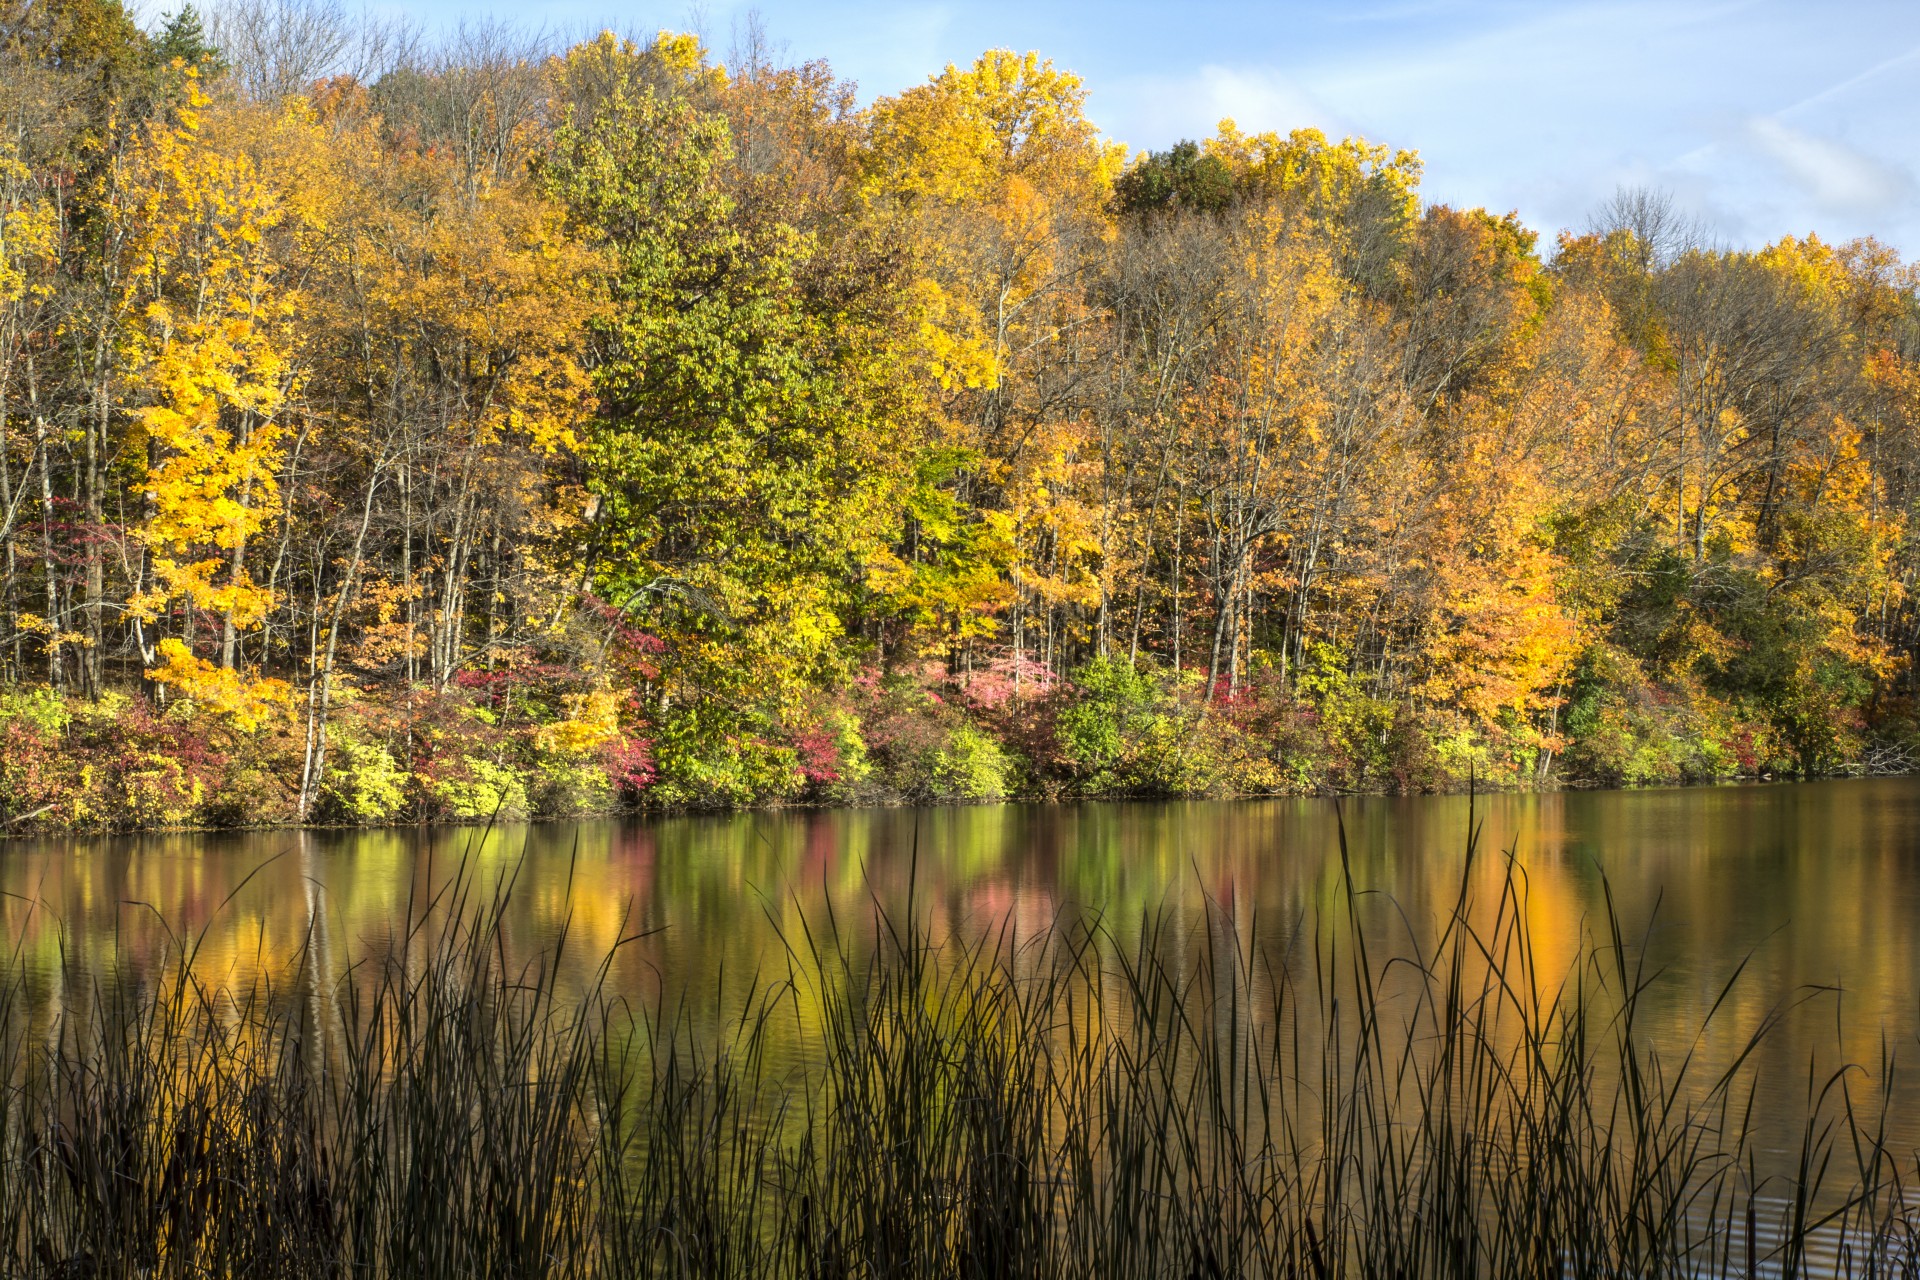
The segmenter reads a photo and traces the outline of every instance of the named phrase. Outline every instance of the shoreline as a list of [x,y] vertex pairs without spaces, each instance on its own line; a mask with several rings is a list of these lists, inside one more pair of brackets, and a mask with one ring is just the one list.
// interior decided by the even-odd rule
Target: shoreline
[[109,690],[92,699],[33,686],[0,687],[0,837],[280,829],[347,830],[598,819],[625,816],[1018,802],[1281,798],[1646,788],[1912,772],[1917,755],[1897,722],[1869,728],[1827,755],[1803,758],[1756,716],[1736,717],[1720,704],[1670,708],[1666,719],[1626,729],[1598,720],[1550,736],[1528,725],[1473,724],[1436,709],[1328,693],[1313,701],[1283,683],[1208,701],[1186,673],[1095,664],[1026,696],[943,682],[923,670],[864,678],[758,715],[753,733],[708,726],[705,703],[643,698],[644,686],[608,687],[558,698],[537,681],[426,688],[343,687],[326,716],[290,697],[246,719],[220,703]]
[[1637,793],[1797,785],[1917,777],[1920,771],[1833,773],[1807,777],[1767,775],[1623,785],[1572,782],[1543,785],[1479,784],[1415,791],[1365,790],[1165,795],[1122,793],[1076,795],[1028,793],[986,798],[899,798],[864,801],[778,801],[732,806],[636,807],[590,813],[516,816],[504,819],[451,820],[444,817],[379,823],[271,822],[248,824],[102,828],[46,827],[15,831],[0,824],[0,851],[10,844],[49,839],[105,839],[133,837],[288,832],[343,834],[364,832],[489,830],[510,827],[540,827],[607,822],[731,817],[752,814],[855,813],[904,809],[936,810],[1012,806],[1059,808],[1092,805],[1240,804],[1282,800],[1409,799],[1478,795]]

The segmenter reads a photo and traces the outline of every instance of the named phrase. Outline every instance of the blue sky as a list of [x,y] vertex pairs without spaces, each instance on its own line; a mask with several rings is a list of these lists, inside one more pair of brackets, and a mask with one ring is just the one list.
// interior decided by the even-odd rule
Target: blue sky
[[[594,0],[553,0],[545,4],[491,5],[493,15],[565,31],[697,26],[720,51],[749,10],[758,11],[772,41],[794,58],[825,57],[868,96],[895,91],[992,46],[1038,50],[1088,80],[1090,114],[1113,138],[1144,148],[1208,134],[1223,115],[1249,130],[1310,126],[1418,149],[1426,163],[1425,194],[1432,200],[1516,210],[1536,228],[1580,227],[1619,184],[1663,186],[1719,239],[1743,246],[1810,231],[1838,240],[1869,234],[1920,257],[1920,3],[1864,1],[1705,3],[1693,0],[1544,3],[1450,0],[1323,3],[1080,4],[1049,0],[885,4],[851,0],[710,0],[702,8],[613,6]],[[477,10],[449,0],[388,0],[393,7],[433,26]]]

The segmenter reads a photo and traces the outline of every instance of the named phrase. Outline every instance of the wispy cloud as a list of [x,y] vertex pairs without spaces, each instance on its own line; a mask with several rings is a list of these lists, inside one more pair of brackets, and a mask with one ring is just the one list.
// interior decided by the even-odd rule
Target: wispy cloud
[[1204,118],[1208,131],[1221,120],[1229,117],[1248,130],[1278,129],[1284,131],[1307,125],[1338,129],[1336,116],[1286,73],[1239,70],[1221,66],[1204,66],[1185,91],[1190,114]]
[[1793,115],[1843,96],[1865,86],[1887,73],[1920,60],[1920,46],[1916,46],[1886,59],[1781,109],[1774,114],[1781,117]]
[[1913,193],[1913,176],[1898,165],[1875,160],[1835,140],[1819,137],[1784,124],[1777,117],[1765,116],[1748,119],[1743,136],[1822,212],[1857,217],[1871,217],[1889,212]]

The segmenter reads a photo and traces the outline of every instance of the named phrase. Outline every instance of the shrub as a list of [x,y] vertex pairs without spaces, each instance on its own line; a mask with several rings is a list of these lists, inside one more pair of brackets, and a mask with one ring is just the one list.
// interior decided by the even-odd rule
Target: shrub
[[25,717],[0,717],[0,823],[10,830],[30,827],[83,826],[87,806],[83,803],[83,770],[77,758],[63,746],[58,736]]
[[1326,782],[1338,788],[1357,790],[1379,786],[1394,775],[1397,751],[1412,745],[1395,735],[1396,723],[1406,728],[1401,707],[1393,700],[1377,696],[1352,670],[1347,654],[1332,644],[1311,643],[1295,676],[1295,689],[1314,707],[1327,750]]
[[297,788],[288,782],[299,777],[297,766],[283,769],[273,767],[269,760],[231,760],[220,782],[204,796],[197,822],[216,827],[259,827],[297,822]]
[[1165,722],[1162,693],[1146,670],[1100,658],[1072,673],[1066,704],[1056,718],[1057,743],[1061,760],[1082,791],[1097,794],[1134,790],[1140,782],[1141,748]]
[[1219,757],[1223,787],[1238,793],[1271,795],[1309,793],[1324,785],[1330,766],[1330,753],[1318,709],[1294,693],[1276,668],[1257,668],[1247,688],[1222,704],[1208,722],[1218,741],[1212,750]]
[[520,771],[483,756],[464,755],[457,758],[457,766],[442,771],[428,782],[428,792],[446,816],[467,821],[523,821],[532,813],[525,777]]
[[56,737],[66,730],[73,717],[65,699],[45,685],[26,688],[12,688],[0,693],[0,725],[22,724],[48,737]]
[[858,716],[848,709],[834,706],[825,712],[818,725],[796,736],[796,750],[799,756],[801,772],[812,790],[820,799],[837,803],[856,803],[874,798],[876,768]]
[[501,724],[508,692],[500,683],[470,684],[441,692],[415,691],[406,721],[415,753],[410,772],[427,815],[458,821],[519,821],[532,813],[525,772],[518,766],[516,737]]
[[1018,772],[1017,763],[994,738],[973,724],[963,722],[952,730],[945,745],[934,753],[930,775],[937,797],[975,801],[1003,799],[1014,791]]
[[1189,796],[1211,794],[1229,785],[1229,777],[1254,775],[1259,752],[1234,723],[1227,707],[1208,707],[1201,699],[1197,674],[1165,673],[1148,664],[1129,665],[1097,658],[1073,673],[1056,719],[1056,741],[1060,763],[1081,795]]
[[611,784],[622,799],[637,802],[657,779],[657,768],[650,740],[623,733],[601,745],[598,754],[602,766]]
[[330,734],[328,769],[322,792],[323,814],[338,821],[373,824],[388,822],[400,815],[407,803],[410,775],[383,742],[363,735],[354,725],[337,724]]
[[798,794],[805,783],[795,750],[774,740],[772,725],[760,717],[743,714],[711,702],[676,709],[663,723],[653,745],[659,776],[647,793],[648,803],[665,807],[729,807],[790,798]]
[[611,810],[617,801],[615,782],[597,751],[581,754],[545,752],[538,755],[529,774],[529,785],[534,811],[542,816],[576,818],[599,816]]
[[146,829],[192,825],[202,820],[201,804],[224,784],[228,761],[208,723],[196,723],[186,707],[161,713],[143,698],[124,698],[90,705],[75,703],[72,729],[90,769],[96,770],[104,788],[108,827]]
[[1767,731],[1740,723],[1742,718],[1695,687],[1662,688],[1649,681],[1638,662],[1604,644],[1589,651],[1579,664],[1563,718],[1568,742],[1564,759],[1565,775],[1578,782],[1631,786],[1699,782],[1764,768],[1764,757],[1771,755]]

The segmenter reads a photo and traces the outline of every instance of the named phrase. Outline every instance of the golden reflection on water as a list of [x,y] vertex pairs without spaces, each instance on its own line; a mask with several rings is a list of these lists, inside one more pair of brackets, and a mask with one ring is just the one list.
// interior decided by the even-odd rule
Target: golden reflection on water
[[[911,902],[937,938],[1003,927],[1030,938],[1054,926],[1105,928],[1124,943],[1156,915],[1189,950],[1226,946],[1218,922],[1298,975],[1347,914],[1338,829],[1343,818],[1359,913],[1381,945],[1403,951],[1435,930],[1459,893],[1470,817],[1483,826],[1473,881],[1476,918],[1496,908],[1506,849],[1518,859],[1537,984],[1550,995],[1589,945],[1606,943],[1606,885],[1633,944],[1662,976],[1646,996],[1645,1029],[1664,1052],[1686,1053],[1736,965],[1751,960],[1703,1050],[1707,1064],[1777,1011],[1793,1011],[1760,1060],[1769,1103],[1803,1097],[1808,1061],[1879,1063],[1883,1039],[1910,1057],[1920,998],[1920,780],[1863,780],[1800,785],[1615,793],[1365,800],[998,807],[784,813],[474,831],[287,832],[0,843],[0,926],[42,1009],[65,1002],[59,988],[85,974],[152,982],[187,941],[201,979],[241,985],[258,974],[343,973],[399,944],[410,919],[457,875],[481,899],[507,885],[508,944],[529,957],[564,933],[578,975],[610,953],[613,991],[647,1005],[681,1002],[696,1018],[721,1006],[714,993],[781,977],[789,951],[832,917],[857,948],[872,934],[874,903],[899,915]],[[1920,1104],[1898,1108],[1911,1145],[1920,1144]],[[1201,903],[1211,902],[1215,928],[1201,925]]]

